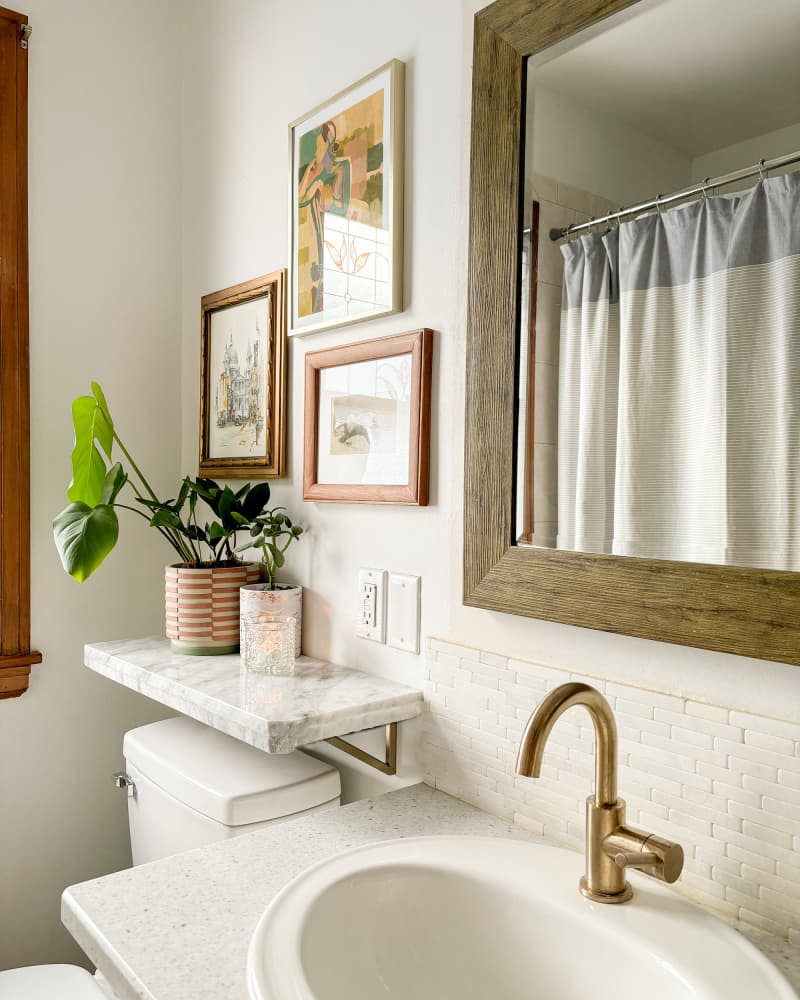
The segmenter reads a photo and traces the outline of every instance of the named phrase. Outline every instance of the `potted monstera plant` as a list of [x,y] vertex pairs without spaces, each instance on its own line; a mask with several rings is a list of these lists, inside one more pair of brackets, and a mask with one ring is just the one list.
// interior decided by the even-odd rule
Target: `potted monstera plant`
[[119,436],[100,385],[91,382],[91,395],[77,397],[71,406],[76,441],[72,454],[72,479],[67,494],[70,503],[53,521],[55,543],[65,570],[82,583],[100,566],[117,544],[119,529],[118,510],[125,510],[145,519],[174,549],[179,561],[165,568],[166,633],[175,651],[198,654],[235,652],[239,643],[239,588],[261,579],[261,564],[242,562],[237,543],[242,532],[253,532],[250,537],[261,536],[271,491],[267,483],[247,484],[236,491],[205,478],[184,478],[176,498],[160,500]]
[[285,554],[290,544],[302,535],[304,529],[292,522],[284,507],[275,507],[254,518],[248,542],[240,547],[240,552],[255,546],[261,553],[261,583],[252,583],[243,587],[241,593],[241,613],[256,618],[286,617],[295,619],[295,657],[301,654],[302,618],[302,587],[277,583],[276,574],[285,565]]

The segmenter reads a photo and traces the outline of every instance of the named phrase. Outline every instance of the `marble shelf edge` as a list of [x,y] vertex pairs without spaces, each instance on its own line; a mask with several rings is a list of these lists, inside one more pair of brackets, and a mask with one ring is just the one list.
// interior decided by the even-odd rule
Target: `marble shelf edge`
[[[421,690],[349,667],[343,667],[303,656],[299,661],[303,673],[289,682],[293,698],[302,703],[284,718],[274,703],[269,709],[269,714],[261,715],[237,703],[234,689],[239,683],[238,656],[214,657],[175,657],[163,636],[141,639],[85,644],[84,663],[89,669],[140,694],[268,753],[289,753],[297,748],[334,737],[341,737],[413,718],[422,713],[423,695]],[[161,672],[172,664],[178,669],[194,666],[191,661],[198,661],[196,683]],[[336,703],[344,683],[350,688],[341,705]],[[314,670],[330,675],[326,677],[314,677]]]

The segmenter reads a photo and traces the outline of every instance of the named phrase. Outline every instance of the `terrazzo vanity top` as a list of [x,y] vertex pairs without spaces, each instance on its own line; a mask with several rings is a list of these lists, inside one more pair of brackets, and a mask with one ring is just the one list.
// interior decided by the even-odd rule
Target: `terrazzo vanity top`
[[[369,800],[292,821],[68,888],[62,897],[62,920],[69,931],[108,980],[121,1000],[247,1000],[246,963],[249,942],[262,913],[281,888],[309,866],[354,846],[401,837],[443,834],[504,837],[519,840],[539,840],[534,835],[424,785],[415,785]],[[800,991],[800,949],[760,931],[735,925],[766,954],[794,986]]]
[[85,665],[98,673],[209,726],[269,753],[289,753],[301,746],[415,717],[422,712],[422,691],[354,669],[302,656],[296,662],[294,677],[282,678],[243,672],[239,655],[196,656],[173,653],[168,640],[162,636],[85,645]]

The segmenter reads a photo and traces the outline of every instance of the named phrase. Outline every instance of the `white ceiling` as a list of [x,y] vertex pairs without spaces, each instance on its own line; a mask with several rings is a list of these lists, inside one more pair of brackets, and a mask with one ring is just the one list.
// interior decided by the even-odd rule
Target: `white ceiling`
[[641,4],[558,46],[531,58],[529,66],[529,86],[539,84],[607,114],[694,157],[800,121],[800,0],[642,0]]

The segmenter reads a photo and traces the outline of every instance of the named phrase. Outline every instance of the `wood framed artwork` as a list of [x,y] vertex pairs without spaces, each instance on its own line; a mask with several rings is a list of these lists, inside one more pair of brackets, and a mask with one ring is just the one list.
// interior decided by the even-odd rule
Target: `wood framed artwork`
[[201,348],[200,475],[221,476],[228,478],[270,478],[284,476],[286,456],[286,345],[285,299],[286,272],[282,270],[203,296],[201,308]]
[[424,330],[308,353],[305,364],[305,435],[303,496],[305,500],[420,505],[428,504],[431,376],[432,364],[433,330]]
[[402,310],[403,243],[402,238],[403,196],[404,63],[393,60],[290,124],[289,335],[301,335],[390,314]]

